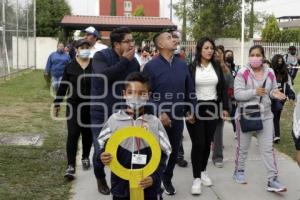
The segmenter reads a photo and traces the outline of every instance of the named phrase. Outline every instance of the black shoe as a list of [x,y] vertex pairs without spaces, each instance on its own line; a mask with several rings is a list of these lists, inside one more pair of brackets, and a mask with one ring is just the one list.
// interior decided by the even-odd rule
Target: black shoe
[[280,137],[276,137],[273,139],[273,143],[278,144],[280,143]]
[[89,158],[84,158],[80,161],[82,161],[82,166],[83,170],[88,170],[90,167],[90,162]]
[[166,194],[170,195],[174,195],[176,192],[175,188],[173,187],[175,186],[173,186],[171,181],[163,181],[163,184],[165,189],[164,190]]
[[187,167],[188,163],[187,161],[182,158],[183,159],[177,159],[177,165],[180,167]]
[[70,180],[73,180],[75,177],[75,167],[72,165],[68,165],[67,169],[66,169],[64,177]]
[[97,183],[98,189],[99,192],[104,195],[108,195],[110,194],[110,190],[108,186],[105,178],[100,178],[102,179],[97,179]]

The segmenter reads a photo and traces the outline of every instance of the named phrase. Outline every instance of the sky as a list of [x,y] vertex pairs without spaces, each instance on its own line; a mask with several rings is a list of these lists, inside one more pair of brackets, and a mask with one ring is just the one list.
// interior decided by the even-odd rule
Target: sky
[[275,17],[288,16],[292,16],[296,15],[300,16],[300,0],[268,0],[268,1],[261,3],[263,2],[256,2],[255,5],[255,10],[264,12],[275,15]]

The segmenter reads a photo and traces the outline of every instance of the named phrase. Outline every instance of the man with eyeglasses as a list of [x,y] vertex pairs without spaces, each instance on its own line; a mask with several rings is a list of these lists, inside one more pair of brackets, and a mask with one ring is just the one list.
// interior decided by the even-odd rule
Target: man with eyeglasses
[[[103,78],[95,76],[91,78],[91,118],[94,147],[94,154],[93,161],[94,171],[97,181],[99,192],[105,195],[110,195],[110,190],[107,184],[105,176],[104,167],[100,159],[100,148],[97,139],[104,123],[112,113],[114,105],[121,102],[121,98],[117,98],[122,96],[122,86],[118,83],[114,88],[114,83],[120,81],[124,81],[129,74],[140,70],[140,66],[134,56],[135,54],[135,43],[130,29],[126,27],[121,27],[113,30],[110,35],[111,47],[95,53],[93,59],[92,70],[94,75],[101,75],[107,78],[107,82],[104,81]],[[107,91],[107,95],[102,98],[98,97],[106,93],[103,91]]]

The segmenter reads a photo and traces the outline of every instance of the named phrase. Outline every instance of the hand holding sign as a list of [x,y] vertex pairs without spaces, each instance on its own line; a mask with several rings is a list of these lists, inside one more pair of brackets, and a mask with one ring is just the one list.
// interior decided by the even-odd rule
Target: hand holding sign
[[[121,178],[125,180],[129,180],[130,188],[130,200],[144,200],[144,193],[143,189],[147,188],[153,184],[153,179],[149,176],[154,173],[158,166],[160,161],[161,155],[161,150],[159,144],[153,134],[143,128],[139,127],[128,127],[117,130],[108,141],[106,147],[105,152],[101,154],[101,158],[102,162],[108,164],[108,165],[112,172]],[[144,140],[148,143],[150,147],[152,152],[150,161],[144,168],[138,169],[126,169],[118,162],[117,157],[117,151],[118,147],[121,142],[130,137],[135,137],[140,138]],[[145,158],[139,156],[138,160],[141,159],[141,163]]]

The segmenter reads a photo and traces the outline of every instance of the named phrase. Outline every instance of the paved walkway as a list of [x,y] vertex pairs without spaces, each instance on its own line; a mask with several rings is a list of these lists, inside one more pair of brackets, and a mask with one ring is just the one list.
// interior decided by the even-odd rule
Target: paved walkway
[[[190,193],[190,189],[192,181],[192,172],[190,160],[190,151],[191,143],[186,131],[184,133],[184,147],[186,151],[185,157],[189,162],[188,168],[181,168],[176,165],[173,182],[178,193],[174,196],[168,196],[164,194],[165,200],[190,200],[194,199],[217,200],[296,200],[300,200],[300,170],[297,164],[287,156],[278,152],[276,154],[278,159],[279,177],[282,182],[287,186],[288,190],[285,194],[279,194],[271,193],[266,191],[266,172],[257,150],[255,137],[253,138],[247,162],[246,172],[248,184],[242,185],[235,183],[232,178],[232,175],[234,167],[234,162],[236,143],[233,137],[231,124],[227,123],[226,122],[224,134],[224,168],[215,168],[210,160],[207,168],[209,174],[213,181],[213,186],[208,188],[208,187],[203,186],[202,191],[202,195],[198,196],[192,196]],[[103,196],[97,192],[96,181],[93,174],[93,170],[86,171],[82,171],[80,166],[78,166],[77,174],[77,178],[74,182],[73,189],[72,188],[73,194],[72,200],[107,200],[112,199],[111,196]]]

